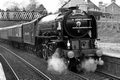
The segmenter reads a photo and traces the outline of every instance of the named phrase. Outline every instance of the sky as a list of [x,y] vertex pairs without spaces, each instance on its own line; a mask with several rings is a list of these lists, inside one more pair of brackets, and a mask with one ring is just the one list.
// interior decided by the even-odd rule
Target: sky
[[[55,12],[61,5],[61,1],[69,1],[67,0],[36,0],[38,4],[43,4],[48,11],[49,12]],[[17,3],[17,4],[20,8],[25,7],[30,3],[30,0],[0,0],[0,8],[5,10],[7,7],[15,6],[13,4],[14,2]],[[99,1],[103,1],[104,3],[108,3],[108,4],[112,1],[110,0],[91,0],[94,4],[98,5],[98,3]],[[116,0],[116,2],[119,6],[120,4],[120,0]]]

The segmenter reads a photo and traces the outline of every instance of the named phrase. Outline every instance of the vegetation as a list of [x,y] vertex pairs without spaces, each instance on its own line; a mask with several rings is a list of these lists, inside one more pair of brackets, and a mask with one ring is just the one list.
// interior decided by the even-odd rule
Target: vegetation
[[10,3],[13,5],[9,7],[5,10],[8,11],[36,11],[42,14],[47,14],[48,13],[45,7],[41,4],[38,5],[36,1],[37,0],[30,0],[30,3],[25,7],[20,8],[18,3],[14,2]]

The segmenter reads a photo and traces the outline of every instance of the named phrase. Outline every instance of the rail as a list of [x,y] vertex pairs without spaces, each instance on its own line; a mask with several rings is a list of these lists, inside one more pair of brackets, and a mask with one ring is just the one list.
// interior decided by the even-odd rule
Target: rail
[[25,63],[31,68],[44,80],[51,80],[51,78],[50,78],[45,74],[34,66],[24,59],[13,52],[3,46],[0,45],[1,47],[5,49],[11,53],[15,56],[19,58],[19,59]]
[[97,73],[101,75],[109,77],[108,78],[108,80],[120,80],[120,77],[114,75],[101,71],[96,71]]
[[5,62],[9,67],[13,73],[15,75],[13,76],[12,74],[12,78],[17,79],[15,80],[20,80],[18,77],[18,76],[13,69],[4,56],[0,53],[0,55]]

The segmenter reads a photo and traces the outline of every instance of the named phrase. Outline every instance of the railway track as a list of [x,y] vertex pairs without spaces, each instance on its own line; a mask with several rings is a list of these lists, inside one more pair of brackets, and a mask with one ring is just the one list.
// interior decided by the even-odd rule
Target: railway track
[[78,76],[82,78],[81,80],[107,80],[107,79],[104,75],[104,77],[95,73],[91,72],[81,73],[74,73],[73,71],[73,74]]
[[6,78],[8,80],[19,80],[18,76],[17,75],[13,69],[3,55],[0,53],[0,61],[2,64]]
[[114,75],[104,72],[98,71],[97,69],[96,73],[100,75],[107,76],[108,80],[120,80],[120,77],[118,77]]
[[[22,63],[27,65],[27,68],[32,69],[30,70],[34,72],[34,75],[35,73],[38,77],[34,80],[38,79],[36,80],[51,80],[51,78],[50,78],[38,69],[31,64],[27,61],[25,60],[21,57],[16,54],[8,49],[0,45],[1,47],[5,49],[11,53],[20,60],[19,63],[21,60]],[[20,63],[19,65],[21,65]],[[18,80],[19,80],[19,79],[18,78]]]
[[[38,74],[40,73],[41,75],[41,72],[42,71],[40,71],[31,64],[24,59],[13,52],[6,48],[2,46],[0,46],[6,49],[7,50],[20,59],[24,62],[30,66],[28,67],[30,67],[35,70]],[[76,77],[75,80],[90,80],[86,78],[73,72],[69,71],[67,72],[71,73],[70,76],[74,76],[73,75]],[[42,76],[43,78],[45,77],[47,78],[42,80],[52,80],[50,78],[45,75],[43,74],[45,73],[42,73],[44,76]],[[41,80],[41,79],[40,78],[40,80]]]
[[[120,77],[115,76],[107,73],[103,72],[96,70],[98,71],[92,72],[79,73],[71,72],[71,71],[69,72],[75,75],[78,76],[78,80],[116,80],[120,80]],[[81,79],[79,79],[79,78],[80,78]]]
[[[78,76],[78,80],[90,80],[84,76],[74,72],[70,71],[69,72],[71,73],[77,76]],[[72,76],[72,75],[71,74],[71,76]],[[77,80],[77,79],[76,78],[76,80]]]
[[[83,78],[85,77],[83,77],[72,72],[67,71],[67,75],[66,72],[64,75],[64,73],[60,75],[58,74],[53,75],[55,74],[53,73],[52,76],[55,77],[55,79],[53,78],[50,80],[88,80]],[[16,49],[15,51],[11,50],[12,49],[9,50],[9,47],[5,46],[6,45],[2,45],[1,44],[1,48],[3,46],[4,49],[4,46],[7,48],[8,48],[8,52],[9,51],[14,53],[15,52],[16,55]],[[18,54],[20,56],[29,62],[26,58]],[[49,77],[50,75],[51,77],[51,73],[53,72],[48,71],[47,70],[48,74],[50,73]],[[43,61],[45,62],[47,61]],[[32,64],[32,63],[31,62],[31,64]],[[48,63],[46,63],[46,64],[47,64]],[[33,63],[33,65],[34,65],[34,64]],[[36,67],[36,64],[35,65]],[[38,66],[37,67],[38,69]],[[43,70],[43,72],[44,72],[44,71]],[[57,75],[57,76],[56,77],[56,75]],[[61,75],[62,75],[62,76],[61,77]],[[59,79],[59,77],[60,77],[60,78]],[[63,77],[63,78],[62,79],[62,77]],[[40,78],[40,80],[41,80],[41,79]]]
[[[86,73],[85,75],[84,73],[75,73],[70,71],[70,70],[69,73],[71,73],[70,76],[73,76],[73,77],[75,76],[76,77],[75,80],[120,80],[120,78],[116,76],[110,74],[108,74],[104,72],[96,71],[96,72],[94,72],[94,73],[92,72],[92,73]],[[8,49],[7,50],[23,61],[23,62],[27,63],[30,68],[32,68],[33,70],[35,70],[36,74],[38,74],[39,75],[39,72],[37,68],[35,69],[35,67],[28,63],[30,63],[21,58],[21,57],[15,54],[16,54]],[[43,75],[41,77],[42,77],[40,80],[52,80],[49,77],[46,79],[44,77],[47,77]],[[41,74],[41,72],[40,73]],[[43,79],[42,78],[43,78]]]

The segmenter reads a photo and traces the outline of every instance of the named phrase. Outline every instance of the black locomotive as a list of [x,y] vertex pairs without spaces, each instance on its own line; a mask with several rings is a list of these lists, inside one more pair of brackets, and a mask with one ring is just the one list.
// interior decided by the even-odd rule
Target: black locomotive
[[57,13],[48,15],[34,20],[30,22],[24,23],[19,25],[9,26],[11,27],[0,28],[0,37],[2,41],[6,42],[11,45],[15,47],[17,47],[23,49],[23,48],[27,50],[36,53],[34,54],[39,54],[39,56],[46,60],[53,55],[54,52],[57,51],[59,52],[59,57],[63,57],[68,63],[67,62],[69,69],[70,69],[75,66],[75,67],[80,64],[82,63],[80,62],[86,58],[94,57],[92,58],[97,59],[99,59],[102,55],[102,51],[96,47],[95,41],[97,40],[97,28],[96,21],[94,17],[95,16],[90,15],[85,12],[81,10],[77,7],[72,7],[68,8],[63,10],[65,11],[61,11]]

